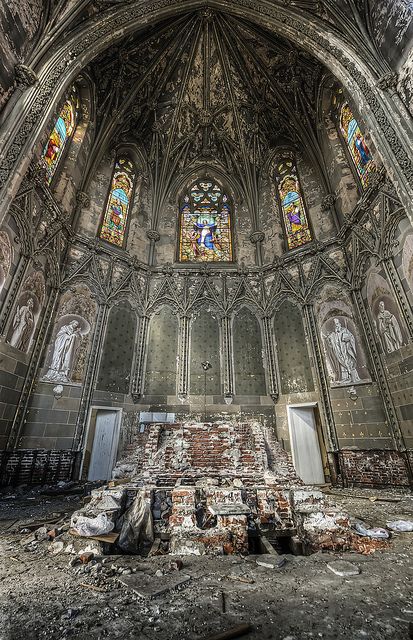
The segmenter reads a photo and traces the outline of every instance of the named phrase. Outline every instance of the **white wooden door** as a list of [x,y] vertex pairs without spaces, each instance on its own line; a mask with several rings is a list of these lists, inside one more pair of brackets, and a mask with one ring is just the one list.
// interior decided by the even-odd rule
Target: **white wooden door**
[[325,480],[318,436],[313,407],[308,407],[288,406],[288,416],[293,463],[299,477],[307,484],[323,484]]
[[96,415],[95,431],[88,474],[88,480],[92,481],[97,480],[107,480],[111,478],[112,471],[116,454],[118,435],[118,423],[119,411],[99,409]]

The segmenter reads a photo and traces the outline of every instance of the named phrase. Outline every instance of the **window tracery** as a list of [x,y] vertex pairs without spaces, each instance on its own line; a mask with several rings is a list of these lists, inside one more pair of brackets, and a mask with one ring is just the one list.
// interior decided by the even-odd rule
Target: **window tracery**
[[283,222],[287,243],[287,247],[289,250],[298,248],[312,241],[313,239],[303,198],[299,178],[295,161],[291,158],[285,158],[277,163],[276,177],[277,187],[281,205]]
[[344,103],[341,108],[340,113],[340,129],[346,143],[359,178],[364,189],[368,186],[370,177],[376,168],[370,151],[366,144],[364,137],[348,103]]
[[179,250],[179,260],[183,262],[227,262],[233,260],[232,236],[231,231],[231,210],[229,198],[217,183],[207,179],[194,183],[190,189],[184,196],[180,205],[180,227]]
[[100,239],[104,240],[119,247],[123,247],[126,235],[127,224],[132,196],[136,175],[132,162],[127,157],[120,157],[116,160],[112,178],[111,185],[104,216],[99,235]]
[[50,185],[67,144],[74,132],[76,124],[78,108],[78,97],[75,87],[73,87],[70,95],[63,105],[55,124],[50,134],[47,142],[43,150],[42,157],[42,163],[46,170],[46,182]]

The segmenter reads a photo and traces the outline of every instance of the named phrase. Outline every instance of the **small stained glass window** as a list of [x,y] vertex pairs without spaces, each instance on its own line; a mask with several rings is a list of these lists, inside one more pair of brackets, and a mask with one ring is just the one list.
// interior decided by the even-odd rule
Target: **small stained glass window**
[[346,142],[351,156],[363,187],[367,187],[369,183],[369,179],[371,175],[376,169],[371,153],[366,143],[357,121],[354,116],[347,102],[341,107],[340,122],[340,128],[343,136]]
[[281,203],[283,220],[287,241],[287,245],[289,250],[298,248],[313,240],[303,199],[296,166],[293,160],[287,159],[278,163],[276,176],[278,191]]
[[99,235],[101,239],[120,247],[124,244],[126,228],[135,178],[135,173],[133,165],[129,159],[125,158],[119,158],[116,162],[112,178],[111,187],[103,221]]
[[64,103],[56,122],[43,151],[42,158],[42,162],[46,169],[47,184],[50,184],[67,143],[74,131],[76,124],[78,105],[78,100],[75,88],[73,88],[70,96]]
[[231,229],[231,210],[229,197],[223,191],[220,185],[213,181],[206,179],[193,184],[191,189],[185,195],[180,205],[180,229],[179,260],[183,262],[227,262],[233,260]]

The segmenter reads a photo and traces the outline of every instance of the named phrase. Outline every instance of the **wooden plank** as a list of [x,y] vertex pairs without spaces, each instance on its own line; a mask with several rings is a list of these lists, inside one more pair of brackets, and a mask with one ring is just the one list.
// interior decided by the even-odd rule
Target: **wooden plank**
[[95,536],[83,536],[78,533],[73,529],[69,529],[69,532],[72,536],[82,538],[86,540],[94,540],[102,542],[110,543],[112,544],[116,542],[120,534],[119,532],[112,532],[107,534]]

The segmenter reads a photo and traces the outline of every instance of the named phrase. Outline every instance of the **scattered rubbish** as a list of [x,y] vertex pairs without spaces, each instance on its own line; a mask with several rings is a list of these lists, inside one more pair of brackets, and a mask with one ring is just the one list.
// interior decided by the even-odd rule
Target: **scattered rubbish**
[[385,523],[389,529],[396,532],[412,532],[413,530],[413,521],[399,520],[395,521]]
[[[117,540],[119,536],[119,532],[111,532],[111,533],[99,535],[91,536],[87,536],[89,540],[104,542],[110,544],[114,544]],[[69,533],[74,536],[79,537],[85,537],[83,536],[73,529],[69,529]]]
[[52,555],[57,555],[63,551],[64,547],[64,542],[62,541],[57,541],[55,540],[50,544],[49,549]]
[[72,516],[71,523],[71,528],[81,536],[88,537],[102,535],[110,533],[114,527],[114,523],[110,520],[104,511],[94,518],[90,518],[85,516],[77,515]]
[[118,545],[123,551],[135,554],[139,552],[142,544],[154,542],[153,520],[150,505],[146,498],[144,490],[138,491],[132,506],[126,512],[123,517],[123,523],[119,538]]
[[357,522],[353,525],[355,530],[359,535],[376,539],[385,539],[389,538],[389,534],[387,530],[383,528],[378,527],[370,529],[362,522]]
[[213,635],[214,636],[209,636],[204,640],[232,640],[247,634],[252,630],[251,624],[240,624],[227,631]]
[[339,560],[340,561],[334,561],[327,564],[327,568],[335,574],[342,577],[349,577],[361,574],[360,573],[360,569],[358,566],[351,563],[347,561],[343,561]]
[[270,568],[280,568],[285,565],[287,561],[285,557],[275,556],[264,556],[266,555],[258,557],[255,563],[259,566]]
[[122,577],[124,576],[119,577],[119,582],[135,593],[140,597],[147,599],[152,599],[169,591],[177,589],[189,583],[191,579],[191,576],[181,573],[175,574],[162,575],[162,580],[158,580],[151,576],[144,575],[140,574],[139,576],[133,575]]
[[170,563],[169,568],[172,570],[178,570],[178,571],[182,570],[183,566],[183,563],[181,559],[176,559]]
[[87,551],[81,553],[80,552],[78,556],[82,564],[87,564],[92,561],[94,557],[94,553],[90,551],[91,552],[85,552]]

